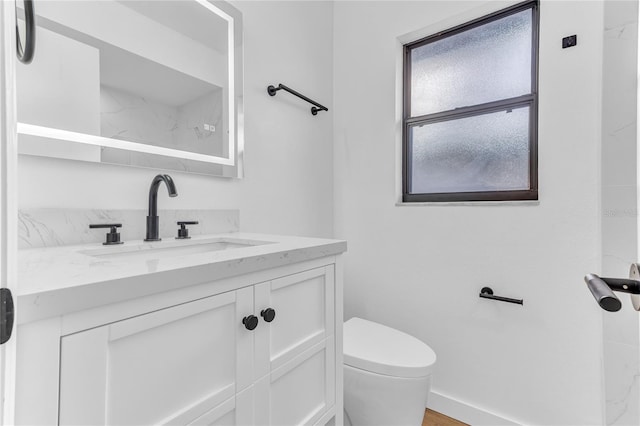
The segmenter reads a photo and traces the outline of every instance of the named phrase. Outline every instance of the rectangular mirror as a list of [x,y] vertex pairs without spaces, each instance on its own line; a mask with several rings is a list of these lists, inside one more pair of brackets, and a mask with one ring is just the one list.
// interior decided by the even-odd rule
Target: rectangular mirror
[[[36,46],[33,61],[29,64],[17,63],[17,87],[19,152],[24,154],[234,177],[241,177],[242,144],[242,21],[240,12],[225,2],[198,0],[155,1],[151,0],[116,0],[60,1],[34,1],[36,20]],[[24,11],[18,8],[18,26],[23,25]]]

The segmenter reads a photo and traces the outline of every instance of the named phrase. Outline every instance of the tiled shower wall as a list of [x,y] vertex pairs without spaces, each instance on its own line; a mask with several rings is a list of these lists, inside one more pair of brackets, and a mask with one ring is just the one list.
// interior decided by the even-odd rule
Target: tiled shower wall
[[[223,141],[222,108],[222,89],[213,90],[180,106],[171,106],[111,87],[103,85],[100,88],[101,107],[100,112],[101,136],[122,139],[193,152],[220,156],[224,155],[222,145]],[[204,128],[204,124],[216,126],[213,131]]]
[[[603,276],[626,277],[631,263],[638,262],[637,235],[638,227],[636,154],[638,10],[638,3],[630,1],[607,1],[605,5],[605,25],[603,49],[603,106],[602,129],[602,272]],[[639,313],[634,311],[627,295],[619,294],[623,307],[621,311],[613,313],[603,311],[604,372],[606,425],[640,425]]]

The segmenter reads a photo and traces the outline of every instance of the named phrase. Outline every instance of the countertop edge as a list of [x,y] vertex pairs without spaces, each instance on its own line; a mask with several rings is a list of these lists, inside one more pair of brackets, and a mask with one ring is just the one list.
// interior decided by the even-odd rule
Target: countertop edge
[[[17,325],[65,314],[103,306],[188,287],[304,262],[338,255],[346,251],[347,243],[342,240],[318,240],[315,244],[227,260],[175,268],[156,272],[135,275],[72,286],[21,294],[17,293]],[[190,279],[185,279],[185,271],[190,271]]]

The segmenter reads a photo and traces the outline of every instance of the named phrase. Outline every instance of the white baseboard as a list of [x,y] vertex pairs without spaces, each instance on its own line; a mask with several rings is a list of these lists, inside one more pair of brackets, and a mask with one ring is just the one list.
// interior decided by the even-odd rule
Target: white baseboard
[[431,391],[428,397],[428,408],[468,424],[475,426],[520,426],[520,424],[514,421],[453,398],[445,395],[436,391]]

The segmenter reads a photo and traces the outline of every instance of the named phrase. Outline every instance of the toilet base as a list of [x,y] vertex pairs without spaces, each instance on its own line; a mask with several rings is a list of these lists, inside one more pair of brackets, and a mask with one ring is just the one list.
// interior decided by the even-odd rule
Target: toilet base
[[431,376],[415,378],[401,378],[382,375],[344,365],[344,391],[345,425],[362,426],[376,425],[383,426],[421,426],[424,415],[431,382]]

